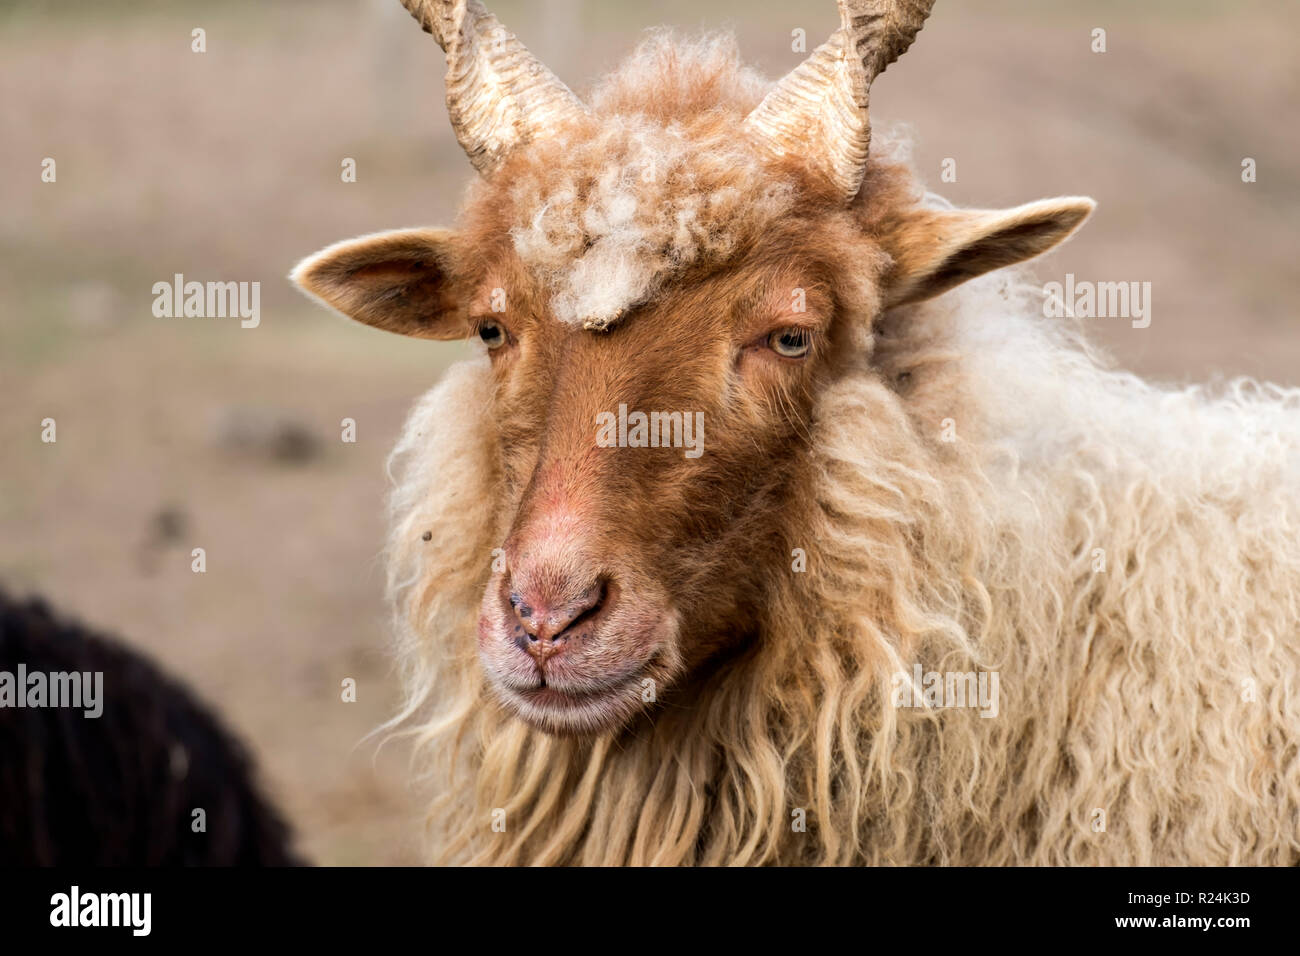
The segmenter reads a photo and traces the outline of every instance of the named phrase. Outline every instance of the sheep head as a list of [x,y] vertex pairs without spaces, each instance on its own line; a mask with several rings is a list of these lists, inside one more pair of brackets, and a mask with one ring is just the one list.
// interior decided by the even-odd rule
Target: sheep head
[[[725,44],[651,41],[584,106],[473,1],[444,3],[405,1],[449,53],[448,103],[457,134],[479,171],[456,230],[410,229],[344,241],[303,261],[292,276],[308,293],[359,322],[413,337],[477,340],[491,384],[491,407],[473,410],[492,433],[496,461],[486,493],[495,503],[504,562],[487,574],[478,629],[479,656],[497,697],[513,714],[550,733],[599,733],[619,727],[762,639],[771,596],[787,582],[820,503],[806,495],[817,460],[818,401],[842,376],[872,374],[872,331],[885,311],[938,295],[972,277],[1041,254],[1078,228],[1093,206],[1085,199],[1048,200],[1004,211],[939,210],[918,205],[910,173],[883,157],[868,157],[867,87],[916,35],[931,3],[841,0],[841,30],[767,95]],[[904,414],[905,397],[882,384],[881,394]]]

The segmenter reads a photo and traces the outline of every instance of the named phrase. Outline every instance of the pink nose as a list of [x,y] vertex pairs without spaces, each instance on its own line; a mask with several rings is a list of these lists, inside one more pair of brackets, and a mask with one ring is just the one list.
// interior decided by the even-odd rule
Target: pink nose
[[559,652],[578,624],[594,615],[605,602],[606,590],[604,581],[598,581],[571,598],[566,596],[573,593],[573,588],[511,588],[508,600],[524,632],[516,638],[516,644],[532,656],[539,665]]

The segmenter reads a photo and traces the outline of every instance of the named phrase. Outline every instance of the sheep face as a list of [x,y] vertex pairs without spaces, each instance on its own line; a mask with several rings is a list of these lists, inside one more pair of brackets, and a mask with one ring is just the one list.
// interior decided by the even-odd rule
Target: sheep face
[[[787,566],[791,494],[807,458],[813,405],[823,381],[833,374],[834,305],[820,263],[780,263],[758,251],[748,262],[669,286],[606,330],[592,331],[554,320],[538,298],[503,312],[471,310],[472,333],[486,345],[496,392],[490,417],[499,454],[504,559],[485,588],[478,628],[479,656],[501,701],[530,723],[553,732],[594,732],[621,723],[717,658],[737,649],[761,614],[765,569]],[[489,278],[477,301],[485,302],[504,277]]]

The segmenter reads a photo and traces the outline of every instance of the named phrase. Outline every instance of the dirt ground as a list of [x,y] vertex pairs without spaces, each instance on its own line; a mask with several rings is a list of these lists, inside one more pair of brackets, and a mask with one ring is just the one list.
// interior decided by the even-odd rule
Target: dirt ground
[[[290,0],[207,5],[187,0],[45,4],[0,1],[0,452],[0,584],[12,591],[37,591],[85,621],[119,633],[191,683],[251,744],[308,857],[323,864],[409,864],[421,859],[421,808],[406,782],[405,749],[364,739],[397,704],[381,600],[384,461],[408,405],[462,348],[389,337],[330,316],[295,293],[283,278],[298,258],[342,237],[399,226],[449,223],[471,170],[445,122],[439,52],[393,0]],[[1300,385],[1300,236],[1300,84],[1292,5],[1284,0],[941,3],[916,48],[877,83],[871,101],[877,126],[906,118],[916,138],[915,162],[931,186],[959,204],[999,206],[1057,194],[1089,194],[1101,202],[1097,216],[1078,238],[1037,265],[1040,278],[1152,282],[1152,325],[1137,330],[1125,319],[1096,319],[1096,336],[1124,366],[1171,382],[1249,374]],[[790,31],[803,28],[813,46],[835,26],[834,3],[718,0],[637,5],[601,0],[489,4],[562,77],[578,88],[618,59],[649,25],[734,27],[747,57],[772,76],[795,66]],[[261,326],[244,330],[237,319],[154,318],[152,284],[179,273],[193,279],[261,282]],[[339,685],[350,676],[358,683],[357,703],[343,703]],[[57,444],[39,441],[43,418],[57,420]],[[339,181],[344,157],[357,159],[357,183]],[[207,53],[190,52],[193,28],[206,30]],[[1106,29],[1107,53],[1091,52],[1093,28]],[[207,572],[190,571],[194,547],[206,549]],[[956,159],[957,182],[940,182],[941,163]],[[344,417],[356,421],[357,442],[339,440]],[[56,160],[57,182],[40,181],[44,158]],[[1257,182],[1241,181],[1245,157],[1257,161]]]

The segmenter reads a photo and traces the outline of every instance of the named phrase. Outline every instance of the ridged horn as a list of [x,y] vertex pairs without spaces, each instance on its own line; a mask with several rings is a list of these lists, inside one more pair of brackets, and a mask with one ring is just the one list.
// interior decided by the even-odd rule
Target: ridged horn
[[587,113],[585,105],[482,6],[479,0],[401,0],[402,4],[443,49],[447,56],[446,99],[453,130],[475,168],[482,174],[490,173],[516,145],[535,139],[569,119]]
[[872,81],[909,48],[931,11],[935,0],[837,0],[842,26],[802,64],[780,81],[746,119],[746,127],[760,148],[772,157],[796,154],[828,177],[848,202],[858,194],[865,168],[871,138],[868,111],[869,90]]

